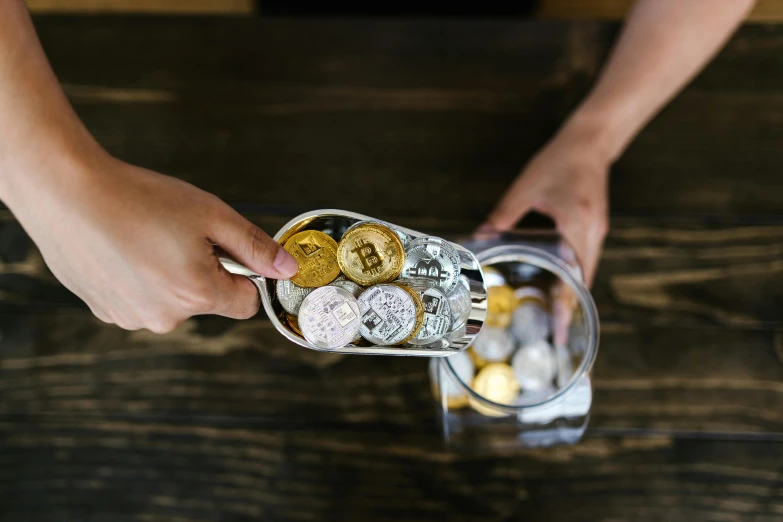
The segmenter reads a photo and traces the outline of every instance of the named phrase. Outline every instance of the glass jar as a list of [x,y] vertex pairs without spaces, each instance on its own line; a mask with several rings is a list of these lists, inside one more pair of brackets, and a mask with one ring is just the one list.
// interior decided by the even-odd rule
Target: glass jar
[[[471,357],[464,353],[430,361],[430,376],[445,441],[449,447],[466,450],[500,449],[511,447],[533,447],[576,442],[583,436],[588,422],[592,401],[591,373],[599,342],[599,322],[595,304],[582,279],[582,274],[573,251],[554,231],[523,231],[477,235],[460,243],[475,254],[481,264],[489,291],[487,316],[484,328],[471,347]],[[492,313],[507,313],[493,303],[493,296],[511,295],[507,288],[492,289],[500,286],[512,288],[514,297],[513,323],[506,324],[507,317],[493,318]],[[500,403],[492,386],[499,387],[507,396]],[[493,328],[499,339],[482,342],[482,336],[493,336]],[[548,330],[541,330],[545,316],[549,322]],[[507,348],[509,338],[515,343],[512,353]]]

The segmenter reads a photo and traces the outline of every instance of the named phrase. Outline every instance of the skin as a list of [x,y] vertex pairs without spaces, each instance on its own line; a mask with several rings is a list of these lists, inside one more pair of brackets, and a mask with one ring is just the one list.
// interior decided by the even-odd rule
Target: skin
[[[255,314],[260,304],[256,288],[246,278],[229,274],[219,264],[213,245],[217,245],[238,261],[261,275],[289,279],[297,270],[296,261],[264,233],[216,197],[182,181],[125,163],[107,154],[90,135],[71,108],[47,62],[22,0],[0,0],[0,167],[0,196],[39,248],[56,278],[87,303],[97,318],[127,329],[145,329],[165,333],[195,314],[216,314],[243,320]],[[611,57],[593,91],[550,142],[528,164],[489,217],[484,228],[510,230],[527,211],[538,210],[553,216],[564,238],[574,246],[588,282],[592,282],[607,228],[607,187],[609,167],[648,120],[714,55],[752,6],[753,0],[639,0]]]

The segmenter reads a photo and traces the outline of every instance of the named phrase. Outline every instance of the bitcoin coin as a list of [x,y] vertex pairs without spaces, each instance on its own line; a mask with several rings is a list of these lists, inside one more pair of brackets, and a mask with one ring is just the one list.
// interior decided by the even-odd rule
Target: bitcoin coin
[[464,325],[468,319],[472,310],[472,301],[469,286],[469,282],[465,276],[460,276],[460,282],[453,291],[448,294],[448,298],[452,316],[452,324],[450,330],[452,331],[457,329]]
[[351,293],[354,297],[358,298],[360,294],[364,291],[364,287],[363,287],[341,275],[328,286],[333,286],[343,288]]
[[485,321],[486,325],[494,327],[504,328],[508,327],[512,320],[512,314],[516,306],[517,299],[512,288],[506,285],[494,286],[488,288],[487,301],[487,313]]
[[281,280],[276,281],[276,295],[278,300],[285,311],[293,315],[297,315],[303,299],[314,289],[299,286],[289,280]]
[[298,324],[298,320],[296,315],[286,314],[286,322],[291,329],[298,335],[303,337],[301,330]]
[[359,285],[366,286],[390,282],[398,277],[402,270],[405,258],[404,248],[400,240],[393,230],[383,225],[372,223],[365,223],[346,232],[343,236],[337,248],[337,258],[339,266],[345,276]]
[[452,374],[446,364],[441,364],[438,359],[431,359],[429,369],[432,391],[436,398],[441,399],[441,393],[445,396],[448,408],[453,409],[464,407],[468,405],[466,389],[458,383],[457,378],[467,387],[471,386],[475,373],[475,368],[469,356],[462,351],[448,357],[448,361],[454,373]]
[[487,326],[484,326],[478,334],[472,346],[476,355],[489,362],[502,362],[506,361],[510,358],[515,346],[513,340],[509,334],[505,329]]
[[360,221],[352,225],[345,231],[346,233],[351,230],[357,227],[361,226],[365,224],[374,224],[383,226],[388,228],[395,232],[404,248],[410,240],[409,236],[398,228],[389,223],[382,221],[374,220],[372,221]]
[[[472,385],[473,391],[486,400],[503,405],[512,405],[517,398],[520,387],[510,366],[502,363],[491,363],[480,370],[474,379]],[[485,415],[498,417],[510,414],[470,397],[469,402],[472,408]]]
[[296,259],[299,265],[299,269],[291,281],[301,287],[312,288],[323,286],[333,281],[340,274],[340,268],[337,262],[337,243],[325,233],[313,230],[299,232],[291,237],[284,245],[284,249]]
[[403,288],[411,297],[413,299],[416,310],[416,322],[412,332],[409,337],[402,341],[400,344],[409,343],[420,332],[425,320],[425,311],[421,295],[412,289],[396,282],[390,284]]
[[428,288],[420,292],[417,292],[420,297],[424,309],[423,323],[421,327],[413,338],[408,341],[412,345],[422,346],[430,344],[442,339],[445,333],[449,331],[452,323],[451,316],[451,310],[447,296],[438,288]]
[[402,273],[404,277],[409,278],[415,277],[429,279],[435,282],[446,295],[453,291],[458,283],[461,270],[460,259],[456,250],[445,240],[435,237],[420,237],[409,244],[405,252],[405,261]]
[[299,326],[305,339],[319,348],[340,348],[350,343],[356,338],[360,324],[360,312],[357,300],[351,293],[341,287],[325,286],[312,291],[303,301],[298,318]]
[[512,360],[512,365],[515,377],[524,390],[538,390],[551,387],[557,371],[555,358],[552,347],[545,341],[541,340],[531,344],[521,347],[514,356]]
[[523,346],[538,341],[547,339],[551,333],[551,325],[550,316],[540,303],[534,300],[525,300],[512,312],[510,331],[519,344]]
[[385,346],[399,344],[414,335],[419,316],[414,298],[404,289],[400,286],[388,284],[381,284],[369,288],[362,293],[358,299],[361,316],[360,334],[365,339],[373,344]]

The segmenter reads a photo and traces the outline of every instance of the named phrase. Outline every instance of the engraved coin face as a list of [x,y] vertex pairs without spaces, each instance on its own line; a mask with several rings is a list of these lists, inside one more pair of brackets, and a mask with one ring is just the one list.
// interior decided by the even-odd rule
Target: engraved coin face
[[[480,370],[474,379],[472,389],[479,395],[488,400],[499,404],[512,405],[517,398],[520,386],[515,377],[512,369],[509,365],[501,363],[491,363]],[[471,407],[485,415],[492,416],[504,416],[509,414],[495,409],[471,398],[470,403]]]
[[404,247],[396,234],[386,226],[374,223],[365,223],[346,232],[341,239],[337,251],[337,258],[340,268],[345,276],[359,285],[366,286],[389,282],[397,278],[401,273],[405,257]]
[[284,310],[290,314],[297,315],[302,302],[307,295],[314,289],[304,287],[294,284],[291,280],[277,280],[275,287],[277,298]]
[[409,236],[403,232],[398,228],[389,223],[382,221],[372,220],[374,221],[360,221],[352,225],[347,229],[346,228],[346,233],[357,227],[361,226],[365,224],[374,224],[383,226],[388,228],[395,232],[404,247],[407,245],[410,240]]
[[415,336],[408,342],[413,345],[428,345],[441,339],[451,328],[451,310],[448,298],[439,288],[428,288],[419,294],[424,308],[424,315],[423,324]]
[[510,331],[519,344],[523,346],[538,341],[547,339],[551,333],[551,323],[549,315],[539,302],[532,300],[525,300],[512,312]]
[[555,355],[551,346],[546,341],[540,340],[519,349],[512,359],[512,365],[515,377],[524,390],[539,390],[552,387],[557,370]]
[[476,355],[482,359],[489,362],[502,362],[509,359],[515,347],[513,339],[505,329],[487,326],[484,326],[481,331],[477,335],[472,347]]
[[341,287],[325,286],[315,290],[306,296],[301,306],[298,318],[299,326],[305,339],[312,344],[320,348],[340,348],[350,343],[356,338],[360,325],[360,312],[357,300],[351,293]]
[[444,240],[436,237],[421,237],[411,242],[406,249],[404,266],[402,274],[407,278],[415,277],[429,279],[435,282],[446,295],[453,291],[459,283],[459,278],[461,270],[460,259],[458,254],[454,247]]
[[295,276],[291,278],[292,282],[302,287],[314,288],[326,285],[334,280],[340,274],[340,268],[337,261],[337,243],[328,235],[319,231],[310,230],[300,232],[292,236],[284,245],[284,249],[296,259],[299,265],[299,269]]
[[404,289],[398,285],[383,284],[371,287],[364,291],[358,299],[361,316],[361,324],[359,332],[363,338],[376,345],[393,345],[402,343],[413,335],[418,321],[418,312],[414,298]]
[[342,288],[350,292],[354,297],[358,298],[361,293],[365,290],[365,288],[350,280],[343,276],[340,276],[332,282],[329,286],[333,286]]
[[488,288],[487,301],[487,313],[485,321],[486,325],[494,327],[505,328],[511,323],[512,318],[512,314],[517,303],[517,299],[512,288],[506,285],[492,286]]
[[470,315],[472,307],[472,302],[467,280],[464,276],[460,276],[460,282],[448,296],[452,317],[452,322],[451,331],[456,330],[465,324]]

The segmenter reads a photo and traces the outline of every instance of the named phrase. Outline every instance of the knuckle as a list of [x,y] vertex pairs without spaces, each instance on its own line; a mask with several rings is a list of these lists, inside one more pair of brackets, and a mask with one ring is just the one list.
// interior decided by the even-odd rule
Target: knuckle
[[173,320],[166,318],[160,317],[149,321],[145,326],[149,330],[154,333],[159,334],[164,334],[169,333],[174,330],[180,325],[180,321]]

